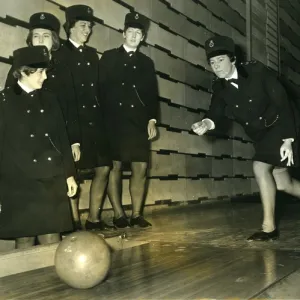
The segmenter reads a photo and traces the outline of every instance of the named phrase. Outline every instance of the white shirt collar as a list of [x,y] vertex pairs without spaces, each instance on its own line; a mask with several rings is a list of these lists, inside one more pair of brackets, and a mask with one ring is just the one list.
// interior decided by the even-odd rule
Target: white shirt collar
[[131,51],[136,52],[137,48],[133,49],[128,47],[127,45],[123,44],[123,46],[126,51],[126,52],[130,52]]
[[76,48],[80,48],[78,47],[83,46],[69,38],[69,40]]
[[238,79],[238,74],[237,69],[234,65],[234,71],[232,75],[230,75],[232,76],[224,79],[228,80],[233,79]]
[[18,82],[17,82],[20,87],[27,93],[30,93],[34,91],[34,89],[28,87],[18,80]]

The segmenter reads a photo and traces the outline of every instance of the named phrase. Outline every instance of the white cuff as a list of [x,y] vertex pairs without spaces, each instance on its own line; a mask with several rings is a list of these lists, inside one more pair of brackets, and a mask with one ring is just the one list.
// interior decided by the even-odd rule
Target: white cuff
[[152,121],[156,122],[155,123],[156,125],[157,121],[156,119],[150,119],[149,122]]
[[294,138],[289,138],[281,140],[284,141],[284,142],[288,140],[291,140],[289,141],[294,142]]
[[70,146],[75,146],[76,145],[80,146],[80,143],[75,143]]
[[206,118],[202,120],[203,121],[201,122],[206,121],[206,123],[208,126],[208,130],[212,130],[215,129],[215,123],[210,119]]

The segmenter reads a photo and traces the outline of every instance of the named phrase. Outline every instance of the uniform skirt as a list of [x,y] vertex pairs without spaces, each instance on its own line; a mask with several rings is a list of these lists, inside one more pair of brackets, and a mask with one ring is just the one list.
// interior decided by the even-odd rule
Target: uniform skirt
[[18,167],[11,165],[3,166],[6,174],[1,174],[0,181],[0,238],[8,239],[12,239],[20,237],[28,237],[52,233],[58,233],[73,230],[73,225],[67,192],[66,179],[62,176],[44,179],[40,179],[28,178]]
[[[254,161],[259,161],[267,163],[274,166],[281,167],[287,167],[287,159],[281,163],[280,149],[283,143],[282,136],[282,126],[284,126],[284,122],[283,124],[281,119],[273,127],[268,128],[264,131],[259,133],[258,138],[254,139],[255,154],[253,158]],[[293,149],[294,165],[292,166],[296,167],[299,166],[299,148],[297,139],[292,144]]]
[[109,144],[108,140],[103,132],[101,132],[101,129],[97,130],[94,128],[87,127],[82,129],[82,143],[80,147],[81,151],[81,158],[76,164],[77,169],[83,170],[86,169],[92,169],[98,167],[109,166],[113,165],[110,157],[109,148]]
[[125,120],[122,124],[122,126],[116,126],[109,131],[109,135],[110,153],[112,160],[120,161],[125,162],[149,162],[150,150],[150,142],[148,139],[147,125],[142,126],[138,126],[133,122],[129,120]]

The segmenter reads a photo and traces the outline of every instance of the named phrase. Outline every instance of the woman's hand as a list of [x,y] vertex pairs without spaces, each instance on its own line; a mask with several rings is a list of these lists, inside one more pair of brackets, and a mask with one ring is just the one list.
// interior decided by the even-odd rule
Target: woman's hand
[[73,144],[71,147],[74,160],[76,162],[80,160],[81,152],[79,144]]
[[76,195],[78,186],[77,185],[77,184],[73,176],[72,176],[68,178],[67,177],[66,184],[67,182],[68,191],[67,193],[68,197],[72,197]]
[[293,165],[294,164],[293,157],[292,141],[289,139],[287,140],[285,140],[280,148],[280,150],[281,162],[287,159],[287,165],[288,167]]
[[150,120],[148,123],[148,140],[151,140],[156,137],[157,134],[156,123],[154,120]]
[[192,128],[193,131],[198,135],[202,135],[206,133],[209,129],[207,124],[205,123],[207,122],[201,121],[200,122],[194,123],[191,128]]

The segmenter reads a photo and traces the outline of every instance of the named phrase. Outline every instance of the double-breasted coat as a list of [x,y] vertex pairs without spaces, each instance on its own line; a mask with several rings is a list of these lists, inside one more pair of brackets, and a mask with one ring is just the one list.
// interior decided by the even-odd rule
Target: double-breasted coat
[[[217,78],[213,84],[213,93],[209,110],[205,117],[213,120],[217,128],[221,119],[225,116],[241,124],[248,135],[254,142],[255,151],[254,160],[265,162],[277,166],[286,166],[286,161],[280,163],[280,148],[284,139],[293,138],[295,141],[292,146],[297,146],[297,132],[295,122],[295,118],[291,104],[284,89],[273,73],[262,64],[256,61],[250,61],[237,66],[238,78],[236,84],[238,85],[238,89],[228,81]],[[295,148],[294,155],[294,160],[298,162],[298,154]]]
[[67,194],[66,178],[75,176],[75,168],[63,117],[56,96],[44,90],[36,90],[30,93],[24,92],[16,83],[13,87],[9,87],[0,93],[0,219],[0,238],[11,238],[31,236],[67,231],[72,230],[72,221]]
[[[57,97],[66,123],[68,135],[71,144],[80,143],[80,131],[78,117],[78,113],[76,103],[76,98],[73,81],[72,75],[68,67],[57,55],[58,52],[52,52],[51,66],[47,71],[47,78],[43,84],[43,89],[54,93]],[[17,79],[13,77],[13,72],[11,68],[7,77],[5,86],[11,86],[16,85]]]
[[94,48],[87,46],[77,48],[68,40],[62,43],[61,47],[57,53],[57,59],[67,65],[72,75],[76,99],[75,105],[78,113],[78,122],[80,130],[81,158],[77,165],[78,169],[88,169],[103,166],[109,166],[111,162],[109,155],[108,145],[106,137],[106,133],[104,128],[102,111],[98,97],[98,65],[99,59],[96,51]]
[[158,94],[157,81],[153,62],[149,57],[138,51],[132,54],[126,52],[125,47],[121,47],[104,52],[99,62],[99,92],[104,111],[104,117],[106,129],[107,129],[112,159],[127,162],[132,162],[136,161],[147,162],[149,158],[150,143],[148,140],[147,126],[150,119],[157,119],[158,101]]

